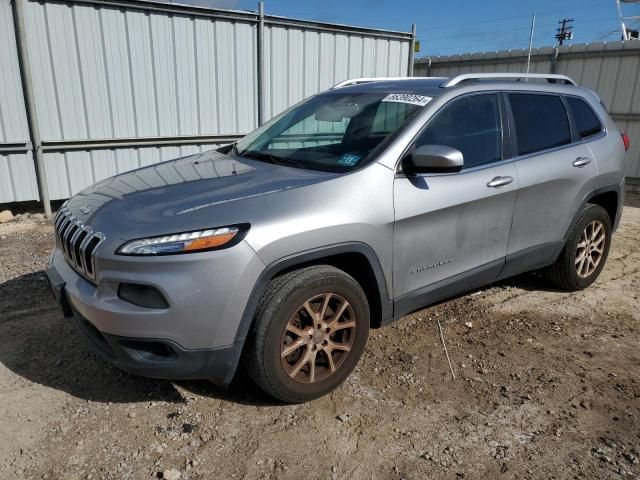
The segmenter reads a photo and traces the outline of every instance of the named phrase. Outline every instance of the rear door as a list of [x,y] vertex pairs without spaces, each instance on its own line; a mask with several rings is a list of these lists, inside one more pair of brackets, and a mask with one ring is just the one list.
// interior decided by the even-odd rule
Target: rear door
[[597,166],[586,143],[578,138],[567,109],[567,103],[563,97],[555,94],[518,92],[506,94],[513,121],[512,136],[516,153],[515,166],[520,182],[508,250],[509,259],[517,260],[518,269],[522,270],[549,262],[557,254],[566,233],[584,197],[589,180],[597,175]]
[[415,142],[415,147],[426,145],[446,145],[460,150],[464,157],[464,169],[457,173],[442,174],[397,175],[394,184],[394,202],[396,219],[394,231],[394,292],[401,311],[409,311],[433,300],[433,292],[456,283],[470,287],[495,279],[504,263],[515,201],[517,185],[515,168],[508,158],[504,136],[505,113],[499,93],[469,95],[453,100],[432,118]]

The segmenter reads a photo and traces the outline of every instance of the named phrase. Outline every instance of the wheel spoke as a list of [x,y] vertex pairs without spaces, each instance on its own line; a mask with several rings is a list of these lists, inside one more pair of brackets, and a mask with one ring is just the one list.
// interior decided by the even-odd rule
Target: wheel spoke
[[356,324],[354,321],[350,321],[346,322],[340,323],[335,323],[333,327],[331,327],[331,331],[334,332],[345,329],[354,328],[355,328]]
[[309,336],[310,332],[309,331],[305,331],[296,327],[296,326],[291,324],[291,322],[290,321],[286,328],[286,330],[296,335],[301,338],[305,338]]
[[320,312],[319,319],[321,321],[323,321],[326,315],[326,312],[329,302],[333,295],[329,293],[325,295],[325,298]]
[[333,353],[334,350],[345,351],[350,351],[351,347],[350,345],[343,344],[330,341],[328,347]]
[[605,240],[605,236],[606,235],[602,234],[592,242],[592,245],[595,246],[602,244]]
[[331,373],[335,372],[336,369],[332,354],[328,349],[323,347],[323,351],[327,359],[329,366],[330,371]]
[[584,275],[587,276],[590,274],[591,270],[592,261],[591,256],[588,256],[587,259],[584,270]]
[[315,380],[315,369],[316,363],[317,351],[312,351],[310,355],[309,362],[309,383],[313,383]]
[[583,275],[582,274],[583,267],[586,261],[586,256],[587,255],[583,256],[577,266],[577,271],[579,275]]
[[333,325],[337,322],[338,322],[341,317],[349,305],[348,301],[344,300],[340,307],[338,311],[334,314],[333,318],[329,321],[327,327],[331,329],[333,329]]
[[315,312],[314,312],[309,303],[309,301],[306,301],[304,304],[304,308],[308,313],[312,319],[314,323],[317,321],[318,321],[318,314]]
[[286,357],[293,352],[303,346],[309,343],[309,340],[306,338],[299,338],[293,342],[285,347],[282,351],[281,355],[282,357]]
[[305,353],[303,354],[293,367],[292,371],[289,374],[289,376],[294,377],[298,374],[302,367],[309,362],[311,355],[312,351],[311,347],[308,346]]

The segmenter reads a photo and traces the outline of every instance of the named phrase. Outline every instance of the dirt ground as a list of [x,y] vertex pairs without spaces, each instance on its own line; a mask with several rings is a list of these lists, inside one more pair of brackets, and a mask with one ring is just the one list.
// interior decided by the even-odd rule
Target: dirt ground
[[[410,315],[384,329],[373,330],[362,362],[347,382],[331,395],[308,404],[292,406],[273,403],[241,374],[227,391],[203,382],[173,382],[145,379],[119,372],[88,351],[83,341],[57,309],[47,288],[43,271],[52,245],[52,227],[42,222],[23,220],[0,226],[0,478],[95,479],[162,478],[164,470],[175,469],[182,479],[234,479],[307,478],[313,479],[640,478],[640,248],[640,197],[629,197],[607,264],[598,282],[581,293],[564,293],[552,289],[534,275],[522,276]],[[437,319],[441,323],[456,377],[452,379],[438,332]]]

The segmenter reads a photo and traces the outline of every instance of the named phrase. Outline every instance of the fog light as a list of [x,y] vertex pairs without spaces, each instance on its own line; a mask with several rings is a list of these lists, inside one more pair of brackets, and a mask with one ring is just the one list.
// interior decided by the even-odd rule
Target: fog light
[[126,283],[120,283],[118,290],[118,297],[121,299],[134,305],[146,308],[161,309],[166,309],[170,306],[162,293],[156,288],[152,286],[146,285]]

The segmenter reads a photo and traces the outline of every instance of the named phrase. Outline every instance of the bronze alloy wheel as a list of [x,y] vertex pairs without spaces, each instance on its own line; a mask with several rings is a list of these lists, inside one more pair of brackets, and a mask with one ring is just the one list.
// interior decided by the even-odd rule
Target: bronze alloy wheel
[[604,254],[606,239],[606,234],[604,225],[599,220],[594,220],[586,225],[577,244],[575,260],[576,274],[582,278],[587,278],[594,272],[600,263]]
[[322,381],[338,370],[349,354],[356,336],[356,320],[354,310],[348,301],[343,297],[334,293],[324,293],[311,298],[298,307],[287,323],[281,342],[281,363],[288,376],[297,382],[309,384]]

